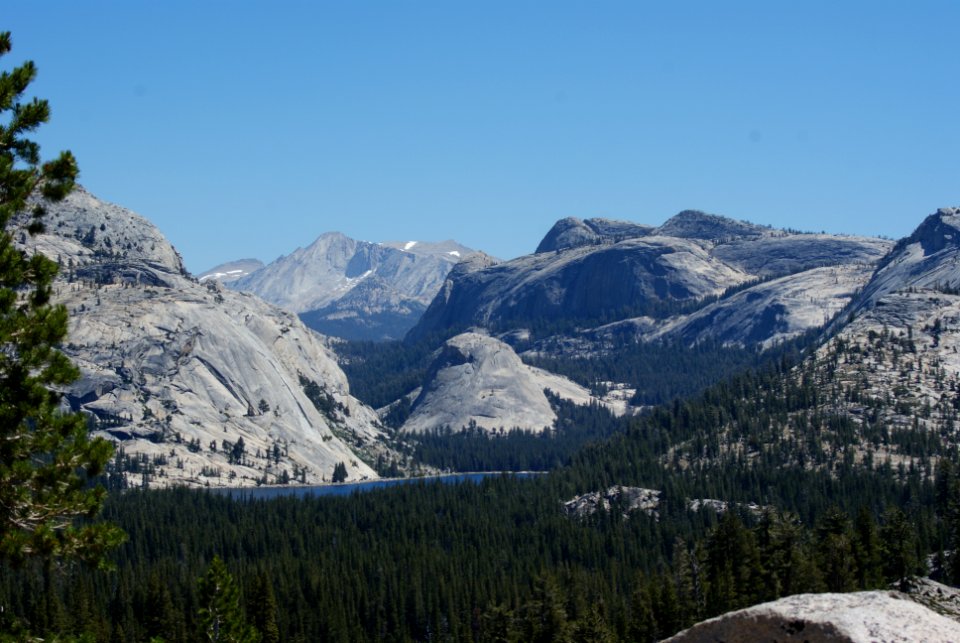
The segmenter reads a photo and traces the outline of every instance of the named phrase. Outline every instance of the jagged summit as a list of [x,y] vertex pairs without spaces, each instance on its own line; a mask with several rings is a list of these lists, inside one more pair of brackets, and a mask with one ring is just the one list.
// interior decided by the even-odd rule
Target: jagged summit
[[556,251],[586,245],[601,243],[612,243],[626,239],[649,235],[653,227],[632,222],[600,218],[594,218],[583,220],[573,217],[567,217],[556,222],[540,243],[535,252],[540,253]]
[[960,287],[960,208],[939,208],[925,219],[911,235],[899,241],[880,262],[873,276],[862,292],[851,304],[849,312],[875,306],[879,300],[889,294],[914,289],[950,290]]
[[960,246],[960,207],[939,208],[935,213],[928,216],[917,228],[913,233],[902,242],[905,245],[919,242],[926,256],[937,252],[949,246]]
[[655,235],[694,239],[713,240],[735,237],[759,236],[767,232],[767,228],[747,222],[738,221],[725,217],[706,213],[696,210],[685,210],[670,218],[662,225],[653,231]]

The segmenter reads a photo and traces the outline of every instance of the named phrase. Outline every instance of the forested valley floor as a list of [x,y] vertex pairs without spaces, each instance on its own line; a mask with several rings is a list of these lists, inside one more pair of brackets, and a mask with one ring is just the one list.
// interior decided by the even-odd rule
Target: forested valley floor
[[[796,371],[783,359],[622,423],[605,439],[583,447],[549,475],[529,479],[497,478],[457,485],[419,483],[351,496],[241,501],[193,490],[129,491],[112,495],[102,516],[125,529],[130,540],[113,555],[116,571],[4,567],[0,591],[5,631],[83,634],[96,641],[201,641],[200,578],[219,557],[240,591],[234,618],[248,623],[250,636],[282,641],[468,641],[657,640],[704,618],[775,597],[800,592],[882,587],[909,574],[930,572],[950,582],[960,575],[949,555],[960,532],[956,449],[940,437],[872,428],[868,437],[879,449],[885,442],[910,452],[909,465],[878,461],[867,466],[851,454],[863,446],[864,430],[839,411],[845,392],[830,385],[830,373],[810,366]],[[629,511],[618,505],[584,516],[567,515],[561,501],[618,484],[661,491],[656,511]],[[614,422],[605,412],[587,408],[582,422]],[[698,498],[724,501],[694,510],[688,501]]]

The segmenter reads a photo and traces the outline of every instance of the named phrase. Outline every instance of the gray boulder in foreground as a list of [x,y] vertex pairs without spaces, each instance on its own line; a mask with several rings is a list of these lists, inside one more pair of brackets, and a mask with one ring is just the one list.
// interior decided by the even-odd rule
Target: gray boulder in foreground
[[909,595],[894,591],[871,591],[845,594],[824,593],[795,595],[730,613],[700,623],[668,639],[671,643],[704,643],[711,642],[740,643],[772,641],[784,642],[801,641],[812,643],[841,641],[890,643],[901,642],[946,643],[960,641],[960,624],[912,600]]

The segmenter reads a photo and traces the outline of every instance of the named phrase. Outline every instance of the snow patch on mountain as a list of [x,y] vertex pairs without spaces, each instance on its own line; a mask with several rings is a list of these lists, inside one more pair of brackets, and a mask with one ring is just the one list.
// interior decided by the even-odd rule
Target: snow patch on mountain
[[[300,315],[313,328],[321,332],[356,339],[399,339],[414,324],[438,291],[447,275],[459,259],[459,252],[470,253],[469,249],[451,241],[433,243],[417,241],[373,243],[358,241],[336,232],[322,234],[308,248],[301,248],[244,277],[230,282],[230,288],[256,294],[275,304]],[[358,288],[364,297],[353,296]]]

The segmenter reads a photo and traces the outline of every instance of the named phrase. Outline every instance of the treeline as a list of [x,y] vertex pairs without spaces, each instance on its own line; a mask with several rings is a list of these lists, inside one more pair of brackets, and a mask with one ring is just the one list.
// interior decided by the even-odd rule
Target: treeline
[[436,431],[405,436],[405,440],[413,447],[415,460],[443,469],[457,471],[546,471],[565,465],[573,455],[586,444],[601,441],[629,426],[629,419],[615,417],[606,409],[596,404],[578,405],[558,397],[548,391],[547,395],[557,415],[555,428],[538,433],[515,429],[504,429],[491,432],[475,426],[456,431],[448,427]]
[[526,363],[567,377],[601,395],[607,392],[611,383],[622,383],[635,390],[629,402],[635,405],[655,405],[667,403],[678,397],[689,397],[733,375],[749,369],[759,369],[770,363],[783,359],[795,361],[806,343],[806,339],[784,344],[772,350],[763,352],[753,349],[724,345],[720,342],[706,341],[690,346],[675,343],[623,341],[622,345],[613,346],[594,355],[585,356],[558,352],[557,356],[523,356]]

